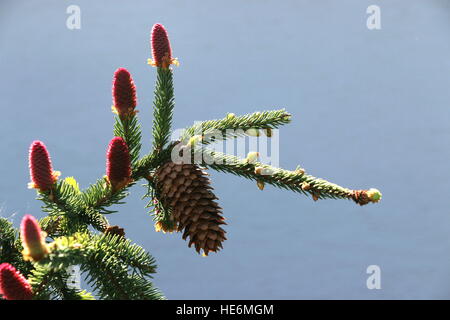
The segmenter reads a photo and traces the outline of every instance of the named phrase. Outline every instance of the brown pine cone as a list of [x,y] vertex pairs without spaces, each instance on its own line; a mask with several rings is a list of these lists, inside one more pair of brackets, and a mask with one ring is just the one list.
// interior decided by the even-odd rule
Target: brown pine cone
[[222,215],[221,209],[215,200],[218,199],[212,192],[213,188],[210,185],[210,180],[207,175],[198,165],[192,164],[177,164],[173,162],[168,162],[160,167],[155,174],[157,187],[164,205],[171,208],[173,217],[178,232],[183,231],[183,239],[190,238],[189,243],[189,248],[193,243],[198,254],[202,249],[205,256],[211,251],[216,252],[222,248],[222,242],[226,239],[225,232],[220,225],[226,224]]

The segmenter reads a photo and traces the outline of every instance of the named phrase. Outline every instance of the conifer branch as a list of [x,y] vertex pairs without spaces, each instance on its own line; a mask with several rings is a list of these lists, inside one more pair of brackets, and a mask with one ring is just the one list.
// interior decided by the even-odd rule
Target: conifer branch
[[[58,238],[49,245],[50,251],[46,258],[36,263],[37,267],[30,281],[35,285],[36,292],[43,292],[38,295],[50,296],[56,293],[51,291],[52,281],[57,280],[56,274],[65,271],[69,265],[80,265],[81,269],[87,276],[87,280],[101,297],[107,299],[163,299],[162,294],[150,283],[151,275],[157,271],[154,259],[140,247],[117,235],[100,235],[92,236],[88,233],[77,233],[72,236]],[[66,290],[68,295],[80,294]],[[61,283],[54,287],[61,288]],[[132,268],[131,275],[128,268]]]
[[179,143],[179,141],[170,142],[169,145],[158,152],[154,151],[151,153],[141,158],[136,164],[133,170],[132,177],[135,182],[143,178],[147,178],[152,171],[162,164],[170,160],[172,150],[175,145]]
[[135,113],[130,114],[125,117],[115,117],[114,130],[114,136],[122,137],[126,142],[129,149],[132,164],[135,164],[139,158],[141,147],[141,127],[138,121],[138,119]]
[[207,162],[203,160],[202,165],[218,171],[230,173],[265,184],[269,184],[277,187],[312,196],[314,200],[329,198],[334,199],[351,199],[362,205],[371,202],[378,202],[377,198],[372,199],[369,190],[352,190],[313,176],[306,174],[303,169],[299,169],[292,171],[278,168],[255,161],[251,162],[246,159],[240,159],[234,156],[225,154],[207,149],[202,149],[200,152],[209,159]]
[[94,298],[91,294],[84,290],[80,290],[68,287],[68,282],[69,276],[67,272],[63,270],[48,269],[40,265],[36,265],[32,275],[29,280],[33,288],[34,298],[36,300],[94,300]]
[[[99,245],[93,251],[93,253],[88,255],[88,258],[82,266],[82,270],[87,272],[87,282],[92,285],[98,293],[101,299],[122,299],[159,300],[164,298],[160,292],[154,287],[147,277],[134,274],[129,274],[127,270],[128,266],[119,260],[117,256],[112,255],[108,255],[108,250]],[[148,273],[144,271],[143,274]]]
[[155,227],[157,231],[161,230],[164,232],[176,229],[175,224],[172,218],[172,211],[170,207],[166,207],[163,202],[159,201],[162,197],[160,193],[153,180],[154,179],[149,179],[148,184],[144,185],[147,187],[147,192],[142,199],[146,198],[150,199],[149,200],[145,208],[150,208],[150,214],[152,215],[155,222]]
[[122,263],[132,268],[134,272],[144,276],[152,277],[150,276],[156,272],[156,266],[155,259],[141,247],[133,243],[129,240],[116,235],[104,235],[102,236],[97,236],[97,246],[103,246],[106,248],[113,249],[112,251],[108,251],[108,254],[113,255]]
[[32,268],[32,263],[23,260],[22,255],[23,248],[17,232],[14,228],[11,222],[4,218],[0,217],[0,262],[2,263],[6,262],[16,267],[23,275],[27,276],[31,272]]
[[157,74],[156,87],[154,92],[155,96],[154,100],[153,139],[153,146],[155,150],[160,151],[169,141],[174,105],[173,73],[170,68],[157,67]]
[[36,266],[32,272],[32,276],[28,278],[29,283],[30,283],[33,289],[34,299],[39,300],[51,300],[52,290],[50,283],[52,279],[56,272],[53,270],[45,268],[41,266]]
[[184,144],[188,143],[191,138],[197,136],[204,137],[200,140],[202,144],[209,144],[210,142],[224,140],[228,138],[234,138],[246,135],[257,135],[262,134],[257,130],[265,130],[265,134],[268,136],[272,135],[270,129],[275,129],[282,125],[289,123],[292,116],[283,109],[278,110],[257,112],[240,116],[229,114],[224,119],[204,121],[196,124],[186,129],[185,129],[180,139]]
[[91,186],[81,193],[80,197],[81,197],[83,203],[87,208],[96,210],[101,214],[109,214],[117,212],[105,208],[115,204],[121,204],[125,203],[122,200],[129,195],[128,188],[134,184],[130,183],[126,188],[121,189],[116,192],[112,190],[111,186],[105,178],[99,179],[96,183],[91,185]]
[[[52,190],[48,192],[40,192],[38,199],[44,203],[42,210],[57,219],[61,216],[65,218],[60,220],[60,230],[65,236],[86,229],[86,225],[90,225],[99,231],[103,231],[109,225],[106,219],[101,212],[95,210],[95,208],[84,205],[82,199],[82,194],[78,193],[72,186],[63,180],[57,182]],[[50,223],[50,221],[45,222]]]

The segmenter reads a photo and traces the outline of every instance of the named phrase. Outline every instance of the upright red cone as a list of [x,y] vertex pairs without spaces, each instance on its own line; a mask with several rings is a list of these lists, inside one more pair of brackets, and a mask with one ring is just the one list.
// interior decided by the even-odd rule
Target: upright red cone
[[48,254],[48,250],[47,246],[45,242],[45,235],[42,231],[37,220],[33,216],[28,214],[23,217],[21,224],[21,231],[20,235],[24,249],[23,254],[25,260],[39,261],[43,258]]
[[9,300],[31,300],[33,296],[31,286],[22,274],[21,274],[11,265],[7,263],[2,263],[0,266],[0,293],[4,299]]
[[124,68],[120,68],[115,71],[114,75],[112,91],[113,99],[113,110],[122,118],[136,113],[135,108],[137,104],[136,92],[136,88],[133,80],[130,73]]
[[131,161],[129,152],[128,147],[126,143],[123,138],[119,137],[115,137],[110,141],[107,152],[106,173],[107,177],[113,188],[113,190],[118,190],[122,188],[128,184],[131,180]]
[[31,183],[28,185],[32,188],[36,188],[42,191],[46,191],[51,189],[53,184],[56,182],[60,173],[52,169],[51,159],[46,147],[43,142],[39,141],[34,141],[31,145],[29,151],[29,164]]
[[153,26],[151,34],[151,44],[153,60],[150,60],[149,63],[154,66],[164,68],[168,68],[172,64],[178,65],[178,60],[172,57],[172,52],[169,39],[168,34],[165,28],[162,24],[157,23]]

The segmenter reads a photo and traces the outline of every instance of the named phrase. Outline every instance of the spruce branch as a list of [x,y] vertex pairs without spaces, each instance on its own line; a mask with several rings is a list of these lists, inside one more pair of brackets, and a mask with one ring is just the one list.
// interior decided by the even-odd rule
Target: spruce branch
[[124,139],[128,147],[130,153],[132,165],[134,165],[138,161],[141,148],[141,127],[138,121],[138,119],[135,113],[133,113],[125,117],[115,117],[114,130],[114,136],[121,137]]
[[143,178],[148,178],[151,173],[162,164],[170,160],[173,147],[179,143],[179,141],[173,141],[165,148],[159,151],[155,151],[143,157],[138,161],[133,169],[132,177],[134,181],[139,180]]
[[248,161],[248,159],[240,159],[234,156],[207,149],[200,149],[195,152],[201,152],[203,160],[206,157],[209,161],[202,161],[202,165],[218,171],[229,173],[253,180],[260,183],[273,185],[277,187],[312,196],[314,200],[329,198],[334,199],[352,199],[357,203],[363,205],[372,202],[377,202],[378,198],[372,196],[370,191],[376,189],[362,190],[352,190],[313,176],[306,174],[303,169],[299,169],[292,171],[278,168],[255,161]]
[[157,67],[157,74],[156,87],[154,93],[154,100],[153,138],[153,146],[155,150],[160,151],[169,141],[174,105],[173,73],[170,68]]
[[[95,235],[85,232],[75,234],[71,236],[58,238],[49,245],[49,254],[43,259],[35,263],[36,269],[30,281],[34,285],[39,296],[43,295],[47,297],[56,294],[52,289],[52,282],[58,273],[65,272],[70,265],[80,265],[82,272],[86,274],[87,281],[101,298],[108,299],[163,299],[162,294],[153,285],[150,280],[152,275],[156,270],[155,260],[142,248],[119,236],[109,234]],[[58,284],[55,288],[62,288]]]
[[204,137],[200,140],[202,144],[208,144],[211,142],[223,140],[230,138],[240,137],[246,135],[258,135],[261,133],[257,130],[266,130],[266,135],[270,136],[271,129],[275,129],[282,125],[289,123],[292,116],[283,109],[278,110],[258,112],[241,116],[236,116],[232,114],[228,114],[224,119],[204,121],[196,124],[184,130],[180,139],[185,144],[189,142],[191,138],[198,136]]
[[61,215],[48,215],[38,221],[43,231],[51,238],[55,238],[63,235],[64,233],[64,228],[63,226],[68,223],[67,222],[65,217]]
[[53,270],[40,266],[35,266],[31,276],[28,278],[28,282],[31,284],[34,297],[34,299],[39,300],[50,300],[52,296],[53,289],[50,283],[52,279],[56,272]]
[[74,192],[72,187],[64,181],[59,181],[54,184],[52,189],[45,192],[39,190],[37,199],[43,201],[42,211],[48,213],[48,215],[56,218],[60,216],[64,217],[67,223],[62,226],[64,234],[69,234],[81,230],[83,226],[80,221],[80,217],[78,213],[78,196]]
[[144,185],[147,187],[147,192],[142,199],[149,198],[146,208],[150,208],[150,214],[152,215],[155,222],[155,227],[156,231],[171,232],[176,230],[176,226],[172,216],[172,209],[164,204],[165,203],[159,200],[162,199],[162,196],[157,188],[153,179],[149,179],[148,184]]
[[84,290],[79,290],[68,286],[68,282],[69,276],[67,272],[63,270],[59,270],[49,269],[43,266],[36,265],[31,277],[28,280],[33,288],[33,300],[94,300],[92,294]]
[[117,235],[105,234],[107,235],[99,236],[94,240],[97,241],[97,246],[103,246],[109,249],[108,254],[113,255],[122,263],[132,268],[133,272],[145,277],[151,277],[156,271],[156,266],[155,259],[141,247],[133,243],[129,240]]
[[25,276],[26,276],[31,272],[32,268],[32,264],[29,262],[24,260],[22,255],[23,247],[19,238],[18,233],[13,226],[11,222],[4,218],[0,217],[0,262],[2,263],[6,262],[11,264]]
[[[57,182],[51,190],[47,192],[39,192],[38,200],[42,200],[43,204],[42,210],[48,213],[50,217],[54,217],[54,219],[58,219],[58,217],[63,217],[59,222],[59,231],[65,235],[69,235],[75,232],[85,230],[87,225],[90,225],[101,232],[109,225],[103,214],[94,208],[84,205],[83,202],[86,198],[82,198],[83,195],[75,190],[72,185],[65,180]],[[47,221],[45,222],[49,223],[52,221]]]
[[18,256],[21,257],[20,251],[22,250],[16,247],[17,233],[13,227],[11,222],[4,218],[0,218],[0,261],[12,263],[14,261],[23,259],[17,259]]
[[[123,257],[119,257],[111,253],[114,247],[101,242],[93,242],[96,244],[92,250],[92,253],[87,256],[87,260],[81,266],[82,270],[87,273],[87,282],[92,285],[95,290],[101,299],[113,299],[130,300],[134,299],[145,300],[157,300],[164,299],[163,295],[152,284],[149,277],[132,273],[128,273],[128,265],[123,261]],[[144,270],[142,265],[136,264],[133,266],[140,270],[144,274],[148,274],[153,265],[147,265],[148,269]]]
[[110,206],[116,204],[122,204],[125,202],[121,201],[129,195],[128,188],[134,184],[131,183],[125,188],[119,190],[115,192],[111,187],[106,178],[102,178],[82,192],[80,196],[84,205],[87,208],[97,211],[100,214],[109,214],[117,212],[117,211],[106,209]]

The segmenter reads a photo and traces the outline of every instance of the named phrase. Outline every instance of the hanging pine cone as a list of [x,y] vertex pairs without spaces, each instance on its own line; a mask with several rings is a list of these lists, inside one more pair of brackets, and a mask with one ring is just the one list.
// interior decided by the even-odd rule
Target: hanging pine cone
[[222,242],[226,240],[225,231],[219,226],[225,224],[221,209],[215,200],[218,198],[213,194],[210,184],[210,180],[207,175],[199,166],[192,164],[176,164],[173,162],[168,162],[159,168],[156,172],[156,186],[163,202],[165,206],[172,208],[172,215],[178,232],[183,231],[183,239],[185,240],[189,235],[189,248],[193,243],[198,254],[203,249],[204,255],[208,255],[209,251],[215,252],[222,248]]

